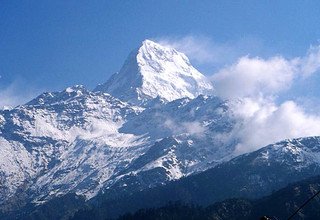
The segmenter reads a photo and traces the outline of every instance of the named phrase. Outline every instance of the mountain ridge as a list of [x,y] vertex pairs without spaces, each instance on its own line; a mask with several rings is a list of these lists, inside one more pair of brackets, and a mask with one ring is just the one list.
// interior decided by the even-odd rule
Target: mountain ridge
[[[152,219],[194,219],[211,219],[228,220],[232,219],[236,220],[249,219],[255,220],[265,216],[271,219],[286,219],[292,215],[302,204],[314,195],[320,190],[320,177],[316,176],[293,183],[267,196],[257,200],[250,200],[242,198],[235,198],[216,203],[207,207],[197,206],[193,204],[177,203],[172,203],[160,208],[143,209],[133,214],[127,214],[120,217],[119,220]],[[311,202],[296,214],[294,219],[319,219],[320,215],[319,210],[319,200],[315,197]],[[77,217],[84,217],[84,215],[77,215]]]
[[[297,161],[295,152],[289,149],[300,149],[300,156],[307,155],[312,152],[319,153],[320,147],[320,137],[308,137],[282,141],[265,147],[260,150],[254,152],[239,156],[229,161],[224,162],[203,172],[194,175],[188,176],[172,182],[152,188],[136,191],[131,191],[123,192],[119,191],[121,184],[110,190],[100,194],[87,202],[83,202],[76,212],[74,219],[80,219],[89,216],[93,219],[115,218],[128,212],[134,212],[142,208],[146,209],[160,207],[170,203],[181,202],[179,203],[199,205],[204,207],[214,203],[236,205],[238,201],[258,200],[263,202],[260,198],[270,195],[275,191],[280,190],[288,185],[320,174],[320,161],[316,160],[311,164],[309,159]],[[44,214],[48,214],[47,208],[53,208],[49,201],[48,205],[41,206],[35,209],[33,213]],[[72,199],[72,194],[65,197],[61,197],[61,201]],[[265,155],[272,150],[276,154],[270,154],[268,161]],[[244,198],[239,200],[228,200],[231,198]],[[59,204],[59,198],[53,204]],[[284,152],[278,156],[277,152]],[[242,214],[247,210],[241,210]],[[230,210],[230,213],[237,213]],[[275,155],[277,159],[273,158]],[[296,164],[292,163],[293,160]]]
[[[90,209],[78,211],[84,216],[89,213],[99,214],[95,216],[106,216],[113,218],[125,213],[134,212],[142,208],[155,208],[163,206],[169,203],[182,202],[182,203],[206,206],[232,198],[259,199],[285,187],[289,184],[320,175],[320,160],[314,157],[314,162],[310,161],[307,157],[303,160],[295,160],[297,156],[302,157],[311,153],[319,154],[320,150],[320,137],[308,137],[282,141],[274,144],[269,145],[257,151],[239,156],[200,173],[182,178],[176,181],[170,182],[166,185],[148,189],[116,199],[108,199],[108,195],[100,195],[100,199],[97,205],[93,205]],[[267,160],[266,156],[266,152],[274,151]],[[291,149],[297,149],[300,154],[296,154],[297,151]],[[279,156],[276,154],[282,152]],[[98,217],[95,219],[102,219]]]

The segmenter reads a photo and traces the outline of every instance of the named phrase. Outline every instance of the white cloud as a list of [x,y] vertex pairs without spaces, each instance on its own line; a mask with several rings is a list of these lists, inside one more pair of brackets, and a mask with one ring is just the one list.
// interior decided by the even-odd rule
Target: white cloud
[[202,136],[203,136],[206,130],[206,129],[200,122],[196,121],[191,121],[193,122],[185,122],[181,124],[184,129],[186,132],[187,133],[191,134],[192,135],[199,136],[197,137]]
[[[236,111],[239,123],[233,131],[232,138],[236,138],[240,141],[236,148],[236,154],[239,154],[252,151],[271,143],[272,143],[286,139],[309,136],[313,136],[320,135],[320,117],[316,115],[307,114],[305,110],[292,101],[287,101],[278,106],[273,102],[264,100],[259,102],[251,99],[245,99],[233,108]],[[239,113],[238,109],[242,109]]]
[[222,69],[212,76],[212,80],[214,84],[217,94],[225,98],[235,98],[251,96],[272,95],[284,90],[289,89],[298,72],[298,60],[296,59],[290,61],[278,56],[265,60],[259,57],[251,58],[246,56],[239,59],[238,62],[228,67]]
[[267,96],[274,95],[287,90],[291,87],[294,81],[303,80],[315,73],[320,69],[320,46],[311,46],[306,55],[302,57],[297,57],[289,60],[281,56],[275,56],[268,59],[263,59],[259,57],[255,57],[243,56],[235,63],[219,70],[211,77],[217,94],[225,98],[230,98],[228,99],[243,97],[262,96],[260,95]]
[[170,129],[172,133],[173,134],[177,135],[178,134],[182,134],[186,133],[200,137],[203,136],[206,130],[206,129],[200,122],[196,121],[182,122],[178,122],[172,119],[168,118],[164,121],[163,127]]

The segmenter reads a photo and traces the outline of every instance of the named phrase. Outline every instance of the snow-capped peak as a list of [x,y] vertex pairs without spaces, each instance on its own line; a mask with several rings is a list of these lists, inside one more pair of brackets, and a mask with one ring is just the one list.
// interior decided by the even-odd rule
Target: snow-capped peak
[[170,101],[185,97],[194,98],[201,94],[211,94],[213,90],[211,83],[198,71],[191,65],[189,60],[186,55],[172,48],[163,46],[150,40],[145,40],[139,48],[131,52],[120,71],[112,76],[106,83],[97,87],[94,91],[101,91],[109,93],[114,96],[123,100],[135,103],[138,103],[158,97]]

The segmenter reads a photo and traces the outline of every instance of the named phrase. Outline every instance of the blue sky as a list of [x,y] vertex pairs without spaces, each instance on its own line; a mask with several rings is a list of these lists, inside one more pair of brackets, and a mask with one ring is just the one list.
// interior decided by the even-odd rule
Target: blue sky
[[[208,45],[206,53],[217,54],[211,58],[203,59],[191,55],[191,59],[197,68],[207,75],[211,75],[220,68],[235,62],[239,57],[247,55],[265,58],[280,55],[288,59],[305,56],[311,45],[318,45],[320,33],[320,1],[214,1],[210,0],[196,1],[171,1],[167,0],[159,1],[106,1],[90,0],[49,1],[32,0],[28,1],[2,0],[0,6],[0,99],[2,90],[3,95],[17,94],[16,102],[26,99],[44,90],[59,90],[74,84],[83,84],[89,88],[93,88],[96,84],[105,82],[111,74],[119,70],[129,52],[136,47],[146,38],[177,43],[181,40],[191,38],[195,44],[204,42]],[[300,82],[298,87],[291,92],[290,96],[298,96],[307,83],[308,95],[317,97],[318,80],[316,74],[311,80]],[[230,55],[226,54],[219,56],[216,51],[229,51]]]

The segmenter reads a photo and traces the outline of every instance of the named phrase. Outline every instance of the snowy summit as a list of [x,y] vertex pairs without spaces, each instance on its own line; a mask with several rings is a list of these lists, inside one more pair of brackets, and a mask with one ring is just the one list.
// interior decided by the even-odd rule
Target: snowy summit
[[139,48],[131,52],[120,71],[121,72],[116,73],[105,83],[97,87],[94,91],[99,91],[106,92],[122,100],[134,103],[141,103],[154,98],[159,97],[167,101],[171,101],[177,99],[187,97],[194,98],[201,94],[205,95],[212,94],[213,88],[209,80],[192,66],[186,55],[172,48],[163,46],[150,40],[145,40]]

